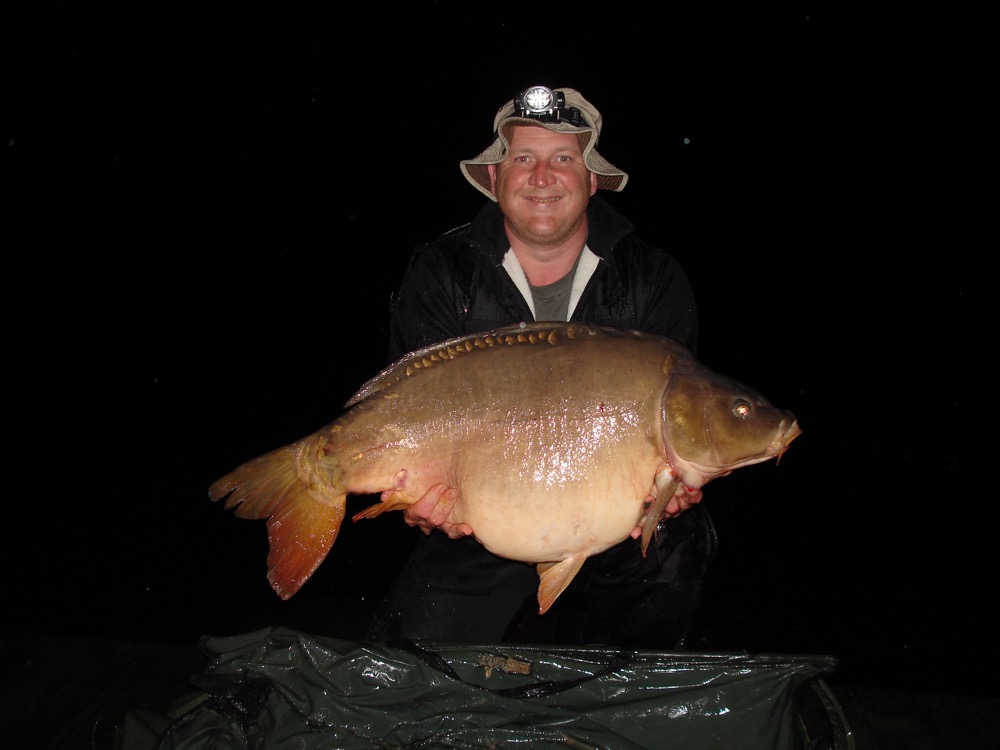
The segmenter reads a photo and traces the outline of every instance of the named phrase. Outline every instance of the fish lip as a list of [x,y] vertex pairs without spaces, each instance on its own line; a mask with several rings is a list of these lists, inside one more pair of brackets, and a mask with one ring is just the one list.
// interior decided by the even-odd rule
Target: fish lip
[[773,455],[779,456],[786,451],[792,442],[803,433],[796,419],[792,418],[791,422],[779,435],[772,443],[769,449],[774,451]]
[[776,464],[780,463],[780,459],[790,446],[791,443],[803,433],[796,419],[792,418],[791,422],[786,429],[782,431],[769,446],[766,453],[769,457],[775,457]]

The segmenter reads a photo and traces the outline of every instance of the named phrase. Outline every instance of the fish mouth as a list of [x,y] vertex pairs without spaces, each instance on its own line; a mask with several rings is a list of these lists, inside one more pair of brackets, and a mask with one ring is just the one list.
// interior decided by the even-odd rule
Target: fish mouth
[[802,431],[798,424],[797,420],[793,418],[790,425],[775,438],[766,451],[768,457],[774,457],[778,463],[781,457],[787,450],[792,442],[802,434]]

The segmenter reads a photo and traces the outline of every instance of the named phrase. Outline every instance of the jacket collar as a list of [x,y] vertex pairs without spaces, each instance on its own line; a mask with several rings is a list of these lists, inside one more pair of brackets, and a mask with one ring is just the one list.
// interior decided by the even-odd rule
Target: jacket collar
[[[607,258],[621,238],[635,230],[635,226],[602,198],[592,195],[588,205],[588,236],[586,244],[600,258]],[[496,266],[501,265],[510,244],[504,230],[502,213],[495,202],[487,202],[469,226],[467,240],[472,246],[487,253]]]

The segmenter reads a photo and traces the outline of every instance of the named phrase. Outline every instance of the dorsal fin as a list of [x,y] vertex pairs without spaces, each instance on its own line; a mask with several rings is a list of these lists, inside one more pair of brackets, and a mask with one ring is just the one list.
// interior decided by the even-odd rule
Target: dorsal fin
[[562,338],[575,338],[578,333],[587,328],[571,324],[542,323],[532,322],[500,327],[484,333],[470,334],[454,338],[410,352],[363,384],[345,405],[348,409],[376,393],[390,387],[431,367],[449,362],[465,355],[503,345],[544,343],[555,344]]

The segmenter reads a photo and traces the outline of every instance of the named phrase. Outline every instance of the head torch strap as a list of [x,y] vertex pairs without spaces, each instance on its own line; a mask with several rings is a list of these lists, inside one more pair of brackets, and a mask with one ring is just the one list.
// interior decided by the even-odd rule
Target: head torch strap
[[537,120],[542,122],[561,123],[565,122],[577,127],[588,127],[579,110],[573,106],[568,108],[555,109],[545,112],[539,113],[515,108],[513,116],[518,117]]

